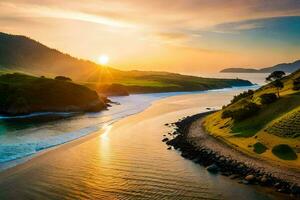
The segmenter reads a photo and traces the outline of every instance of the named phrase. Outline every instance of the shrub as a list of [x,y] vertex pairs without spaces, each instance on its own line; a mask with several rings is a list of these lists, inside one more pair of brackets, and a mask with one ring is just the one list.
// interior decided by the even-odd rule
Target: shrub
[[272,152],[274,155],[281,159],[286,160],[295,160],[297,159],[297,155],[294,151],[289,145],[285,144],[282,144],[278,145],[274,147],[273,146]]
[[234,111],[230,110],[224,110],[222,113],[222,117],[223,119],[232,117]]
[[254,149],[253,149],[255,153],[260,154],[264,153],[267,149],[267,147],[261,143],[259,142],[258,142],[253,145]]
[[266,105],[266,104],[270,104],[276,101],[277,99],[277,95],[274,93],[268,93],[264,94],[260,96],[261,102],[261,104]]
[[245,91],[237,95],[235,95],[231,101],[231,104],[236,102],[243,98],[251,96],[251,98],[254,93],[254,91],[252,90],[247,90],[249,91]]
[[62,76],[57,76],[56,75],[55,80],[68,81],[72,81],[72,79],[68,77]]
[[240,108],[231,110],[229,109],[222,112],[222,118],[228,118],[230,117],[235,120],[240,121],[250,117],[257,113],[259,111],[260,107],[256,104],[252,102],[247,102],[245,105]]
[[293,89],[296,90],[300,90],[300,77],[296,78],[293,82]]

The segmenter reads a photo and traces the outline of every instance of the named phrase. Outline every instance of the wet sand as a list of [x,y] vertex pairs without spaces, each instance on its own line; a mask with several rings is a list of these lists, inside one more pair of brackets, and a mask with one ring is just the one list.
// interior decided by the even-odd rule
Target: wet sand
[[212,175],[203,168],[181,157],[178,152],[167,150],[165,144],[161,142],[162,135],[172,131],[172,128],[164,126],[164,124],[174,122],[183,117],[206,111],[207,107],[218,108],[229,102],[233,95],[241,91],[230,92],[186,95],[170,97],[157,101],[143,112],[127,117],[112,124],[108,124],[101,130],[81,139],[60,146],[52,150],[45,152],[25,163],[0,173],[0,199],[120,199],[231,199],[235,198],[242,199],[279,199],[280,195],[267,192],[260,188],[241,185],[225,177]]

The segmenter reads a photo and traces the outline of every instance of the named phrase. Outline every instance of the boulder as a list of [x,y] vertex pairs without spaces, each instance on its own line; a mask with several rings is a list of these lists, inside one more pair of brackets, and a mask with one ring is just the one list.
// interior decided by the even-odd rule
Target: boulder
[[300,194],[300,186],[296,185],[298,184],[293,184],[290,188],[292,194]]
[[211,165],[206,168],[207,170],[208,171],[212,173],[218,173],[220,169],[219,168],[216,164],[213,164]]
[[248,185],[249,183],[249,181],[245,180],[241,180],[237,183]]
[[245,178],[245,180],[249,182],[253,182],[255,180],[255,176],[251,174],[249,176],[248,174]]
[[266,184],[268,182],[268,178],[266,176],[262,176],[260,180],[260,181],[262,184]]
[[236,174],[234,174],[230,176],[230,179],[236,179],[240,177],[240,175]]

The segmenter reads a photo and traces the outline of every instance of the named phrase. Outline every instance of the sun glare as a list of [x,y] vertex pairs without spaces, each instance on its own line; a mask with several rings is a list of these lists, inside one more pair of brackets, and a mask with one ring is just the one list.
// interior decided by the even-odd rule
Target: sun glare
[[101,55],[100,57],[99,55],[98,62],[103,65],[104,65],[108,64],[109,60],[109,56],[105,55]]

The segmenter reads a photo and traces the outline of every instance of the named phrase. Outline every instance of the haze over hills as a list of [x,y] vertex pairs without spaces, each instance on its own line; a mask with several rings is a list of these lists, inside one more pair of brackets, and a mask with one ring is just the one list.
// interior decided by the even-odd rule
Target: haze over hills
[[261,68],[263,69],[247,68],[227,68],[220,71],[220,72],[225,73],[270,73],[274,71],[283,71],[289,73],[291,73],[299,69],[300,69],[300,60],[297,60],[297,61],[290,63],[283,63],[275,65],[271,67]]
[[13,35],[4,33],[0,33],[0,66],[2,70],[15,71],[32,74],[32,75],[49,77],[62,76],[66,76],[72,78],[75,82],[83,84],[99,91],[100,90],[112,94],[106,88],[112,88],[114,94],[138,93],[153,92],[188,91],[215,89],[236,86],[247,86],[252,84],[250,82],[238,79],[222,79],[204,78],[192,76],[187,76],[174,73],[162,72],[128,71],[123,71],[108,67],[102,66],[90,61],[79,59],[63,53],[55,49],[50,48],[25,36]]

